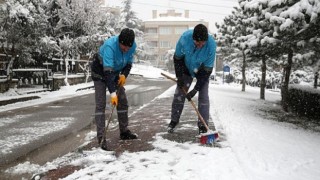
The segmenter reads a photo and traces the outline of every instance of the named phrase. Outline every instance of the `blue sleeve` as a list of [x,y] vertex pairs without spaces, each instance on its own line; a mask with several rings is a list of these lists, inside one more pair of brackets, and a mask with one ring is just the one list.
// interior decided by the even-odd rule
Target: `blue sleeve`
[[103,70],[104,75],[104,79],[106,83],[108,89],[110,93],[111,95],[111,93],[116,91],[116,85],[114,81],[116,76],[115,77],[114,70],[114,61],[115,53],[113,48],[112,50],[112,46],[109,45],[109,41],[108,40],[100,47],[99,52],[99,53],[102,58]]
[[177,59],[182,59],[183,58],[185,54],[184,55],[182,41],[183,41],[181,36],[179,40],[177,43],[175,51],[175,54],[174,54]]
[[214,40],[212,38],[212,42],[210,43],[208,49],[209,47],[209,55],[206,61],[203,63],[205,67],[213,67],[215,59],[216,53],[216,44]]
[[105,46],[102,54],[103,62],[103,67],[106,68],[114,68],[114,59],[115,53],[113,49],[109,46]]
[[216,48],[216,44],[214,40],[212,39],[207,42],[209,42],[208,51],[209,54],[206,60],[203,64],[199,69],[199,70],[196,74],[197,81],[195,86],[193,87],[198,91],[200,91],[205,83],[208,81],[213,69],[213,65],[215,60]]

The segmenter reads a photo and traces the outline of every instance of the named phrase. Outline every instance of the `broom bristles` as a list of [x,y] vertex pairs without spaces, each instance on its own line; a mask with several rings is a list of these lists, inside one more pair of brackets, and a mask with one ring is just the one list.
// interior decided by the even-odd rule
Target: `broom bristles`
[[200,134],[200,143],[203,144],[212,144],[218,140],[219,139],[219,135],[218,132],[210,131],[209,131],[206,133]]

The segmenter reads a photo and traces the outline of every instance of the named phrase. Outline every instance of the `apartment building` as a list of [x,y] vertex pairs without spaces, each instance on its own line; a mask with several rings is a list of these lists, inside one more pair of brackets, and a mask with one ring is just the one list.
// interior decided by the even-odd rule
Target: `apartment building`
[[183,13],[176,12],[175,10],[167,10],[167,12],[158,14],[157,10],[152,10],[152,19],[144,21],[144,37],[145,41],[148,45],[150,51],[153,55],[152,59],[156,59],[156,62],[151,62],[159,67],[164,67],[165,63],[165,57],[168,50],[175,49],[176,43],[180,37],[182,33],[189,29],[193,29],[197,24],[202,23],[208,27],[209,23],[204,21],[200,19],[193,19],[189,17],[189,10],[185,10],[183,16]]

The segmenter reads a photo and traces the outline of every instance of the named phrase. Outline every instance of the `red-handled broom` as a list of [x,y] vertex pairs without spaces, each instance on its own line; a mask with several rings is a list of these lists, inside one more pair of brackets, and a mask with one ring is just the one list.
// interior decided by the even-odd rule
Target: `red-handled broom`
[[[203,144],[212,144],[219,139],[219,135],[218,132],[210,130],[205,121],[201,115],[195,104],[192,100],[188,101],[191,103],[197,114],[200,120],[204,125],[207,131],[206,133],[201,133],[200,136],[200,143]],[[175,82],[177,81],[177,80],[163,73],[161,73],[161,75]],[[185,89],[182,89],[186,96],[187,93]]]

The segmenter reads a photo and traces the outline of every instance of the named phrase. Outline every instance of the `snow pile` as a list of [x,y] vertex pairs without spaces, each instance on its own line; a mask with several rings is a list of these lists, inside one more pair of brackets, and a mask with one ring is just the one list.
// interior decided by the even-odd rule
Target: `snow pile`
[[161,76],[161,72],[166,72],[158,68],[156,68],[150,65],[151,66],[146,65],[134,64],[132,70],[130,72],[131,75],[138,75],[142,76],[146,78],[163,78],[163,76]]
[[[194,179],[222,179],[234,179],[235,176],[239,179],[246,179],[237,161],[237,159],[232,152],[231,148],[219,149],[220,148],[205,147],[190,143],[178,143],[163,139],[161,136],[156,136],[156,139],[153,144],[155,146],[155,150],[151,151],[132,153],[125,152],[117,159],[108,152],[104,152],[101,150],[88,151],[84,158],[78,159],[71,163],[75,165],[85,165],[86,167],[65,178],[66,180],[79,179],[103,179],[107,177],[110,179],[175,179],[183,180]],[[226,164],[223,162],[229,162]]]

